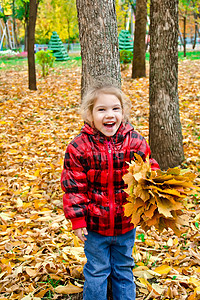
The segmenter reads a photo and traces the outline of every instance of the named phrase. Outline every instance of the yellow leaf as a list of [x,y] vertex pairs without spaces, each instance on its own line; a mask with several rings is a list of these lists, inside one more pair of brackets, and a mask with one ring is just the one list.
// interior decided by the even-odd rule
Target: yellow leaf
[[157,204],[159,213],[164,215],[167,218],[173,218],[173,216],[170,211],[174,208],[171,205],[171,207],[169,206],[167,201],[162,199],[163,198],[160,198],[156,197]]
[[175,253],[174,252],[174,257],[177,257],[180,253],[180,247],[182,246],[178,246],[178,247]]
[[151,285],[147,280],[148,279],[143,278],[139,278],[139,280],[143,285],[147,287],[147,288],[150,293],[153,289]]
[[134,213],[132,216],[131,221],[132,224],[133,222],[134,226],[135,227],[139,224],[140,220],[140,215],[142,214],[138,213]]
[[185,197],[185,196],[181,194],[181,193],[174,189],[168,189],[170,188],[162,189],[156,186],[150,186],[147,188],[157,191],[159,191],[162,196],[162,193],[171,195],[181,197]]
[[164,274],[168,274],[171,270],[172,268],[168,265],[163,265],[161,266],[160,266],[154,269],[154,272],[158,273],[162,275]]
[[138,279],[140,280],[139,281],[144,285],[147,287],[148,283],[148,281],[143,277]]
[[196,287],[200,287],[200,281],[193,277],[191,277],[188,279],[188,283],[192,284]]
[[151,239],[145,239],[145,243],[147,246],[154,247],[155,245],[155,241]]
[[134,180],[133,176],[130,172],[126,174],[123,176],[124,183],[125,182],[128,186],[128,190],[133,184]]
[[11,154],[16,154],[20,151],[13,149],[11,149],[11,151],[10,149],[8,153]]
[[179,228],[177,223],[172,219],[173,220],[168,219],[164,219],[166,220],[164,221],[166,226],[167,227],[171,228],[177,236],[180,236],[182,232],[181,232],[180,228]]
[[199,286],[195,288],[194,292],[195,296],[198,295],[199,297],[200,293],[200,286]]
[[170,168],[167,170],[167,174],[178,175],[179,175],[181,171],[180,168],[176,167],[174,168]]
[[40,169],[37,169],[34,174],[34,176],[38,177],[40,174]]
[[139,279],[143,278],[148,279],[152,278],[156,276],[160,276],[161,275],[149,269],[148,267],[144,266],[140,266],[138,267],[134,269],[133,268],[133,272],[134,276],[141,278]]
[[141,198],[144,202],[148,200],[150,197],[150,195],[148,191],[144,189],[144,187],[140,184],[139,184],[133,188],[133,195],[137,198]]
[[80,247],[80,244],[78,239],[77,236],[73,235],[74,246],[76,247]]
[[23,200],[22,202],[21,198],[17,198],[16,202],[16,206],[19,207],[23,207]]
[[162,216],[156,211],[151,219],[149,219],[145,220],[143,216],[143,218],[147,225],[147,226],[151,227],[152,226],[156,226],[154,225],[158,224],[159,220],[159,218]]
[[[163,182],[163,184],[174,185],[185,187],[192,187],[193,185],[190,181],[186,181],[180,180],[179,181],[173,178],[173,179],[166,181]],[[187,180],[186,177],[185,180]]]
[[35,176],[31,175],[27,173],[25,173],[24,176],[29,180],[35,180],[38,178]]
[[186,299],[189,300],[196,300],[197,299],[195,293],[193,293]]
[[129,216],[133,214],[134,207],[133,203],[130,203],[130,202],[124,205],[124,212],[125,216],[129,217]]
[[138,181],[143,178],[143,174],[141,173],[137,173],[133,175],[134,179],[137,181]]
[[144,211],[144,214],[146,217],[151,219],[153,217],[154,213],[154,212],[157,207],[156,205],[150,205],[150,208],[148,210]]
[[136,159],[139,164],[144,164],[144,162],[141,156],[136,153],[134,155]]
[[9,263],[6,268],[6,270],[8,274],[12,274],[12,268],[10,264],[11,263]]
[[130,202],[124,205],[125,210],[124,212],[125,216],[129,217],[129,216],[137,213],[138,212],[138,208],[140,208],[144,206],[144,202],[139,198],[140,199],[135,199],[131,197],[128,197],[128,199],[126,199]]

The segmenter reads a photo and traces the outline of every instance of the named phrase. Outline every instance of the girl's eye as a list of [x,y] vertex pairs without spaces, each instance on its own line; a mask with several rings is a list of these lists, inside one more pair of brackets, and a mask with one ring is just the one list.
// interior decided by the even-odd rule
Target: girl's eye
[[106,110],[103,108],[99,108],[98,111],[101,111],[99,112]]
[[119,111],[120,109],[120,107],[116,107],[112,109],[115,111]]

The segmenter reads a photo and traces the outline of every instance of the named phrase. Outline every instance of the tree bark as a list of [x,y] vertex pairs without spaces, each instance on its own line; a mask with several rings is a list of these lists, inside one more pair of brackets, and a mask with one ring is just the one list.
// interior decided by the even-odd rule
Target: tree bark
[[13,49],[12,48],[11,42],[9,36],[8,21],[8,18],[6,18],[5,26],[6,28],[7,41],[9,49]]
[[27,42],[28,38],[27,35],[28,37],[27,31],[28,33],[28,24],[24,23],[23,26],[24,24],[24,34],[25,32],[24,37],[24,51],[27,52],[28,48],[28,40]]
[[146,48],[145,41],[146,33],[147,13],[147,0],[137,0],[136,3],[136,20],[135,24],[134,43],[133,59],[132,70],[132,78],[137,78],[146,77],[146,71],[145,58]]
[[24,44],[25,44],[24,51],[28,51],[28,30],[29,16],[30,6],[30,2],[25,2],[24,5],[24,33],[25,31]]
[[150,104],[149,127],[149,141],[152,152],[152,156],[157,160],[160,165],[161,169],[165,169],[179,165],[184,159],[183,145],[182,140],[182,132],[179,113],[178,88],[178,0],[151,0],[150,11],[150,86],[149,97]]
[[98,81],[102,82],[106,80],[116,84],[119,88],[121,85],[121,77],[119,57],[118,42],[117,26],[115,6],[115,0],[109,0],[99,1],[97,0],[76,0],[77,9],[79,25],[79,36],[81,48],[82,65],[81,93],[82,97],[88,86]]
[[17,35],[16,26],[16,20],[17,19],[13,18],[13,25],[14,37],[15,43],[17,50],[19,47],[19,43]]
[[183,33],[184,45],[183,43],[184,49],[184,57],[186,57],[186,16],[184,16],[183,19],[183,29],[184,27],[183,31],[184,29]]
[[191,48],[195,49],[197,39],[198,25],[197,17],[197,13],[194,13],[195,26],[194,30],[195,28],[195,34],[194,38],[193,47]]
[[37,90],[36,83],[36,77],[35,58],[34,50],[35,36],[35,30],[37,11],[37,7],[38,5],[37,0],[30,0],[30,10],[29,14],[28,31],[28,64],[29,84],[29,89],[32,90]]

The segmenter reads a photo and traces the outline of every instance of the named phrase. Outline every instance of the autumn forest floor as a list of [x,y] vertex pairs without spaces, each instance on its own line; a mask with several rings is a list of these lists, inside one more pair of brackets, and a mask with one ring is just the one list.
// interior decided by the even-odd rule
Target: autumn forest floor
[[[63,217],[62,202],[62,192],[60,188],[60,177],[66,145],[75,137],[83,124],[78,113],[78,109],[80,101],[80,83],[81,69],[74,64],[70,69],[64,69],[61,65],[52,70],[46,79],[40,77],[39,70],[37,78],[37,91],[28,91],[27,74],[27,67],[23,64],[16,69],[12,68],[1,70],[0,77],[0,227],[0,300],[13,299],[34,300],[45,299],[76,299],[67,294],[80,292],[84,281],[82,272],[85,259],[82,245],[73,234],[70,223]],[[179,238],[175,236],[172,230],[166,230],[160,235],[153,228],[146,232],[138,227],[135,247],[133,253],[136,264],[134,271],[137,288],[137,299],[186,299],[191,300],[200,298],[200,234],[199,230],[200,216],[200,193],[196,191],[188,199],[189,207],[187,212],[189,216],[188,231]],[[199,117],[200,107],[200,60],[184,60],[179,62],[179,86],[180,114],[182,125],[185,160],[182,166],[191,170],[198,175],[194,183],[199,185],[200,157],[200,121]],[[122,72],[122,86],[125,93],[132,100],[132,123],[139,132],[148,140],[148,94],[149,78],[131,80],[131,69]]]

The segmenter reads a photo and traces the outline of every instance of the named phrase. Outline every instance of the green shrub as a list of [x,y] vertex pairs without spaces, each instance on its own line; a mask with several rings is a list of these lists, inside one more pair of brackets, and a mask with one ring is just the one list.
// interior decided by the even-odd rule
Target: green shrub
[[132,51],[128,50],[121,50],[120,53],[120,63],[123,64],[127,64],[131,62],[133,58],[133,54]]
[[53,68],[53,64],[55,60],[55,57],[53,55],[51,50],[45,50],[47,51],[41,50],[40,51],[36,53],[36,60],[42,68],[42,75],[44,78],[47,74],[48,76],[49,70],[52,66]]

